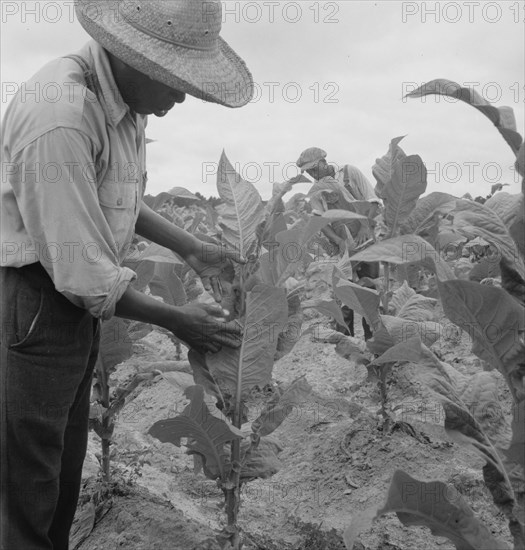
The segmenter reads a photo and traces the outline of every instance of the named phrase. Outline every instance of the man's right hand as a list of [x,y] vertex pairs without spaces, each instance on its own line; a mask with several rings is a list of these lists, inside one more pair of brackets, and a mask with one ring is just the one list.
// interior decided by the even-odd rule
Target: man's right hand
[[169,328],[174,334],[191,348],[201,353],[219,351],[223,345],[233,348],[241,346],[242,326],[238,321],[226,322],[226,314],[219,304],[192,304],[177,308],[179,313],[174,320],[173,325]]

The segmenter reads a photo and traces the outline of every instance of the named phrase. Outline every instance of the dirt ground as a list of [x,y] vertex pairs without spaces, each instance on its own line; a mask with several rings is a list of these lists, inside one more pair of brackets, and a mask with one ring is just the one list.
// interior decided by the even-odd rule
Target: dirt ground
[[[275,364],[273,381],[288,383],[304,373],[313,389],[311,396],[294,411],[275,433],[284,448],[281,454],[282,469],[272,478],[250,483],[245,489],[239,517],[248,549],[271,550],[320,550],[345,549],[341,534],[360,512],[382,507],[393,472],[400,468],[421,481],[439,480],[451,484],[467,501],[476,515],[497,537],[510,542],[506,521],[494,505],[482,481],[483,460],[448,440],[443,428],[444,415],[440,405],[428,398],[416,380],[417,365],[409,364],[398,368],[389,387],[389,397],[397,418],[411,424],[415,431],[411,434],[398,430],[386,435],[380,430],[379,395],[376,383],[367,380],[367,370],[337,355],[332,344],[315,342],[312,333],[302,337],[291,353]],[[179,387],[161,377],[143,384],[121,414],[116,427],[113,449],[114,485],[102,494],[96,479],[99,468],[96,456],[100,451],[100,441],[92,432],[84,472],[85,483],[74,542],[80,550],[111,550],[119,548],[130,550],[186,550],[214,548],[211,542],[202,542],[213,537],[223,520],[222,494],[213,482],[193,473],[193,458],[169,443],[161,443],[146,433],[156,420],[176,416],[186,405],[182,387],[193,383],[190,374],[179,373],[171,377]],[[455,547],[446,539],[433,537],[427,528],[405,528],[393,513],[379,519],[361,533],[354,549],[416,550],[451,549]],[[442,337],[431,347],[441,359],[465,374],[472,374],[482,369],[481,362],[470,353],[471,341],[441,317],[444,326]],[[175,348],[164,335],[154,331],[135,344],[135,356],[118,367],[115,377],[121,383],[132,376],[145,363],[174,358]],[[510,398],[502,377],[493,371],[500,392],[495,398],[508,413]],[[328,326],[328,319],[310,310],[307,323]],[[87,538],[78,546],[78,542],[90,529],[95,519],[96,524]],[[251,403],[256,412],[258,403]]]

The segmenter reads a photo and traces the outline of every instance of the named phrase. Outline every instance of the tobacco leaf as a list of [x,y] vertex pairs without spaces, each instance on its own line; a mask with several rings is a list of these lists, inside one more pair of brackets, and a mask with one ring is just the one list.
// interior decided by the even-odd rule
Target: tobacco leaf
[[408,320],[425,322],[426,321],[432,321],[436,318],[435,307],[437,303],[436,299],[423,296],[419,294],[415,294],[409,298],[409,300],[405,303],[397,314],[397,317]]
[[381,315],[380,318],[383,325],[392,338],[394,344],[403,343],[413,337],[418,336],[426,346],[430,346],[434,343],[441,337],[442,329],[442,325],[431,321],[421,322],[385,315]]
[[144,249],[138,257],[138,261],[142,261],[146,260],[152,262],[168,263],[177,264],[183,264],[184,262],[172,251],[162,246],[155,243],[151,243],[148,247]]
[[277,259],[277,268],[279,277],[283,277],[283,273],[290,271],[288,268],[294,268],[304,261],[304,257],[308,254],[308,245],[313,237],[322,229],[329,224],[338,221],[366,220],[366,217],[350,211],[333,209],[326,211],[320,216],[309,216],[306,224],[300,224],[284,231],[279,232],[276,236],[276,240],[278,244],[278,248],[275,252]]
[[224,241],[232,248],[238,251],[245,257],[256,237],[256,230],[264,215],[264,209],[261,198],[255,186],[241,178],[223,152],[220,158],[217,177],[217,188],[220,198],[224,201],[216,208],[219,215],[219,225],[222,229]]
[[117,317],[113,317],[108,320],[101,322],[99,355],[97,360],[98,368],[103,368],[107,376],[113,371],[116,366],[131,357],[132,353],[132,341],[128,334],[127,323],[124,319]]
[[336,296],[341,302],[359,314],[365,317],[372,327],[376,327],[379,323],[379,317],[378,310],[380,301],[380,297],[377,291],[356,284],[338,277],[334,270],[333,281],[333,289]]
[[413,336],[404,341],[393,346],[387,350],[379,357],[373,360],[371,364],[376,365],[399,362],[417,362],[422,356],[423,351],[421,346],[422,342],[419,336]]
[[183,283],[176,273],[172,264],[166,263],[155,263],[154,276],[149,284],[151,294],[162,298],[166,304],[176,306],[181,306],[187,303],[187,298]]
[[286,294],[285,289],[259,284],[246,294],[246,316],[241,320],[244,330],[240,348],[235,349],[223,347],[219,352],[206,356],[206,364],[210,372],[221,388],[227,388],[230,395],[235,395],[239,376],[241,380],[242,396],[247,396],[251,389],[255,386],[263,387],[270,382],[274,356],[277,348],[279,334],[283,331],[288,316]]
[[502,136],[511,148],[516,156],[522,142],[522,137],[516,130],[516,121],[511,107],[502,107],[498,108],[492,105],[473,89],[464,87],[457,83],[446,79],[436,79],[426,83],[406,96],[411,98],[422,97],[431,94],[442,95],[455,98],[464,102],[474,107],[482,113],[495,125]]
[[404,152],[397,144],[406,136],[400,136],[391,140],[388,151],[383,157],[376,159],[376,161],[372,168],[372,172],[377,182],[375,189],[375,193],[379,198],[384,199],[383,191],[386,184],[392,179],[394,171],[394,166],[400,161],[406,158],[406,154]]
[[123,265],[133,270],[137,275],[136,279],[131,282],[132,287],[139,291],[143,291],[147,287],[154,275],[155,265],[157,265],[153,262],[147,261],[133,261],[133,262],[126,260]]
[[258,478],[263,479],[269,478],[279,471],[281,467],[281,463],[277,455],[283,450],[280,444],[273,436],[261,437],[256,447],[251,446],[249,442],[243,441],[241,448],[241,469],[240,478],[242,482],[253,480]]
[[483,469],[484,480],[493,497],[494,502],[508,518],[517,549],[525,543],[525,522],[515,497],[512,480],[515,476],[512,465],[504,459],[510,439],[510,430],[498,401],[496,382],[490,373],[482,372],[472,376],[460,395],[450,383],[440,377],[430,376],[429,387],[441,398],[445,416],[445,431],[455,442],[468,446],[487,461]]
[[286,418],[290,414],[296,409],[304,404],[312,389],[308,383],[304,375],[299,378],[295,379],[284,391],[276,393],[268,403],[261,414],[252,424],[252,431],[262,436],[266,436],[270,434],[278,428]]
[[508,545],[494,538],[488,529],[474,516],[473,512],[461,495],[455,491],[451,499],[451,489],[444,483],[439,481],[423,482],[416,479],[401,470],[396,470],[393,476],[385,505],[377,511],[376,518],[390,512],[395,512],[399,520],[406,526],[424,526],[430,528],[432,535],[448,538],[455,546],[457,550],[508,550]]
[[516,391],[512,383],[512,374],[518,366],[518,358],[515,352],[525,327],[525,321],[522,306],[505,291],[499,288],[467,281],[457,280],[453,281],[438,281],[444,311],[449,320],[468,333],[473,341],[473,353],[499,370],[505,377],[514,396]]
[[384,217],[386,224],[390,231],[390,235],[395,235],[400,224],[408,218],[414,208],[419,197],[425,192],[427,184],[427,171],[421,158],[417,155],[410,155],[403,159],[396,162],[393,167],[392,179],[386,183],[382,191],[385,206]]
[[303,308],[313,308],[315,309],[324,315],[331,317],[340,325],[344,327],[346,324],[342,312],[341,306],[334,300],[325,300],[316,299],[306,301],[302,303]]
[[351,260],[356,261],[374,262],[381,261],[396,264],[402,264],[419,263],[436,274],[442,280],[455,279],[454,274],[446,262],[441,259],[437,251],[425,240],[419,236],[410,234],[411,235],[402,235],[379,242],[353,255]]
[[424,228],[425,228],[436,212],[440,214],[445,214],[451,211],[456,205],[457,198],[447,193],[439,192],[433,192],[419,199],[418,199],[415,206],[409,216],[401,223],[400,227],[401,233],[406,234],[412,233],[417,234]]
[[495,212],[506,226],[509,227],[515,222],[519,215],[522,208],[522,203],[523,199],[521,194],[511,194],[504,192],[499,192],[488,199],[484,204],[485,207],[489,208]]
[[472,239],[480,237],[493,246],[500,256],[504,257],[508,261],[514,264],[516,270],[523,278],[525,275],[525,268],[515,243],[507,228],[501,219],[495,211],[479,203],[465,200],[458,200],[456,208],[451,214],[453,217],[453,228],[468,238]]
[[204,388],[198,385],[186,389],[185,394],[190,400],[190,404],[185,408],[182,414],[177,417],[156,422],[149,430],[149,434],[162,442],[168,442],[180,447],[182,438],[188,438],[187,446],[189,454],[197,454],[202,457],[205,474],[212,479],[220,479],[225,480],[229,472],[229,457],[227,444],[235,440],[243,438],[242,432],[231,425],[225,420],[214,416],[204,401]]
[[392,297],[389,304],[389,313],[393,315],[397,315],[398,313],[407,302],[411,298],[417,294],[412,288],[411,289],[405,280],[402,285],[397,289],[393,292]]
[[223,396],[217,383],[211,374],[206,364],[206,360],[205,356],[192,349],[188,353],[188,360],[191,367],[194,380],[196,384],[203,386],[203,387],[207,393],[215,397],[222,409],[225,404]]

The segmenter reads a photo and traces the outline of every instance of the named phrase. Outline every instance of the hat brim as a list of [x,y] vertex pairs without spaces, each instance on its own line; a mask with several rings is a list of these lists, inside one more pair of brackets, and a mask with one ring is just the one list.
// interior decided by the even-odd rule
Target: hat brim
[[253,98],[254,88],[252,75],[244,62],[222,38],[218,38],[217,48],[213,50],[198,50],[171,44],[146,34],[130,25],[124,17],[115,17],[115,7],[110,1],[97,2],[98,8],[96,18],[89,18],[86,14],[88,5],[93,4],[93,0],[77,0],[77,17],[84,29],[104,48],[131,67],[172,88],[208,102],[213,102],[229,107],[240,107],[247,104]]
[[305,171],[310,169],[317,165],[321,159],[321,158],[314,161],[311,161],[305,164],[301,167],[300,166],[301,173],[304,173]]

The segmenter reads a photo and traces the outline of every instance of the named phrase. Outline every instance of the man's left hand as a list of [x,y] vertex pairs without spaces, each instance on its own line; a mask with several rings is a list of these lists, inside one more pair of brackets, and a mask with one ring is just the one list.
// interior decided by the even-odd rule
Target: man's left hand
[[184,259],[193,270],[200,276],[205,290],[212,293],[216,302],[222,301],[222,288],[220,280],[221,272],[229,265],[230,261],[243,264],[247,262],[238,251],[225,248],[224,246],[205,242],[200,242],[200,244],[190,253]]

